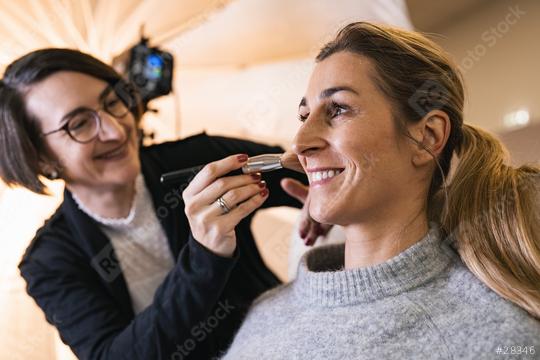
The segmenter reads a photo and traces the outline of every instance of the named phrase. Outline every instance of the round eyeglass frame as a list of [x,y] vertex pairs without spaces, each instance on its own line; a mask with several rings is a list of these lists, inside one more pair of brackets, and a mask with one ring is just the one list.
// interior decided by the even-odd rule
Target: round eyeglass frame
[[98,109],[81,109],[81,112],[77,113],[79,114],[85,111],[89,112],[92,116],[97,126],[94,134],[87,140],[82,141],[77,139],[71,132],[69,129],[70,122],[76,117],[74,116],[67,120],[66,123],[57,129],[41,134],[41,138],[61,131],[65,131],[71,139],[78,143],[84,144],[92,142],[98,135],[101,130],[101,117],[98,112],[102,110],[108,114],[116,119],[122,119],[130,112],[130,108],[119,97],[118,101],[121,101],[123,105],[123,109],[121,114],[114,113],[109,109],[107,109],[106,104],[102,104]]

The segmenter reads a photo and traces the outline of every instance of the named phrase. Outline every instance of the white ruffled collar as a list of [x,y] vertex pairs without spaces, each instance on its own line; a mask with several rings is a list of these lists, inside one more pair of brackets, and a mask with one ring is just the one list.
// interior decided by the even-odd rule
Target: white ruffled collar
[[143,192],[145,188],[144,180],[142,174],[140,174],[136,177],[135,184],[135,192],[134,197],[132,201],[131,207],[127,217],[123,218],[110,218],[101,216],[93,212],[87,207],[84,204],[73,192],[72,196],[79,209],[85,213],[98,223],[106,226],[114,228],[118,228],[127,227],[133,224],[135,217],[137,211],[138,205],[143,197]]

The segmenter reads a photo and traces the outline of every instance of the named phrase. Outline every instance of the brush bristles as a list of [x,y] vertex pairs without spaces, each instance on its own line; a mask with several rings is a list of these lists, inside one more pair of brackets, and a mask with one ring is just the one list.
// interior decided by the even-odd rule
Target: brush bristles
[[305,173],[305,172],[302,166],[299,161],[297,156],[294,152],[290,151],[287,151],[282,155],[281,160],[283,167],[288,169],[303,173]]

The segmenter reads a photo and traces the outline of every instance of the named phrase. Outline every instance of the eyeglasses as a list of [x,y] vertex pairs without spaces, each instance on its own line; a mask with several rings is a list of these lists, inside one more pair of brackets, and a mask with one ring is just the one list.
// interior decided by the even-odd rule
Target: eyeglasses
[[102,110],[117,119],[120,119],[126,116],[130,110],[114,91],[109,91],[103,102],[101,107],[95,110],[87,108],[82,108],[75,110],[74,114],[68,114],[69,117],[65,124],[58,129],[42,134],[42,137],[50,135],[57,132],[64,131],[75,141],[81,143],[89,143],[97,137],[101,129],[101,117],[98,112]]

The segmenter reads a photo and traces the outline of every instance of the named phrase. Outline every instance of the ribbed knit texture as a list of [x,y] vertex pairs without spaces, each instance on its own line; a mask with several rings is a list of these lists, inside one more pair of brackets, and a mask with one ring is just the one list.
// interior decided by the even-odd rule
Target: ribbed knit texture
[[[540,323],[520,308],[498,296],[475,277],[463,264],[453,247],[449,237],[443,240],[437,224],[431,222],[428,234],[418,242],[393,258],[374,266],[343,270],[344,245],[332,245],[313,249],[302,257],[296,280],[264,294],[254,303],[225,358],[230,359],[422,359],[540,359]],[[498,346],[533,346],[536,354],[506,355],[497,353]]]

